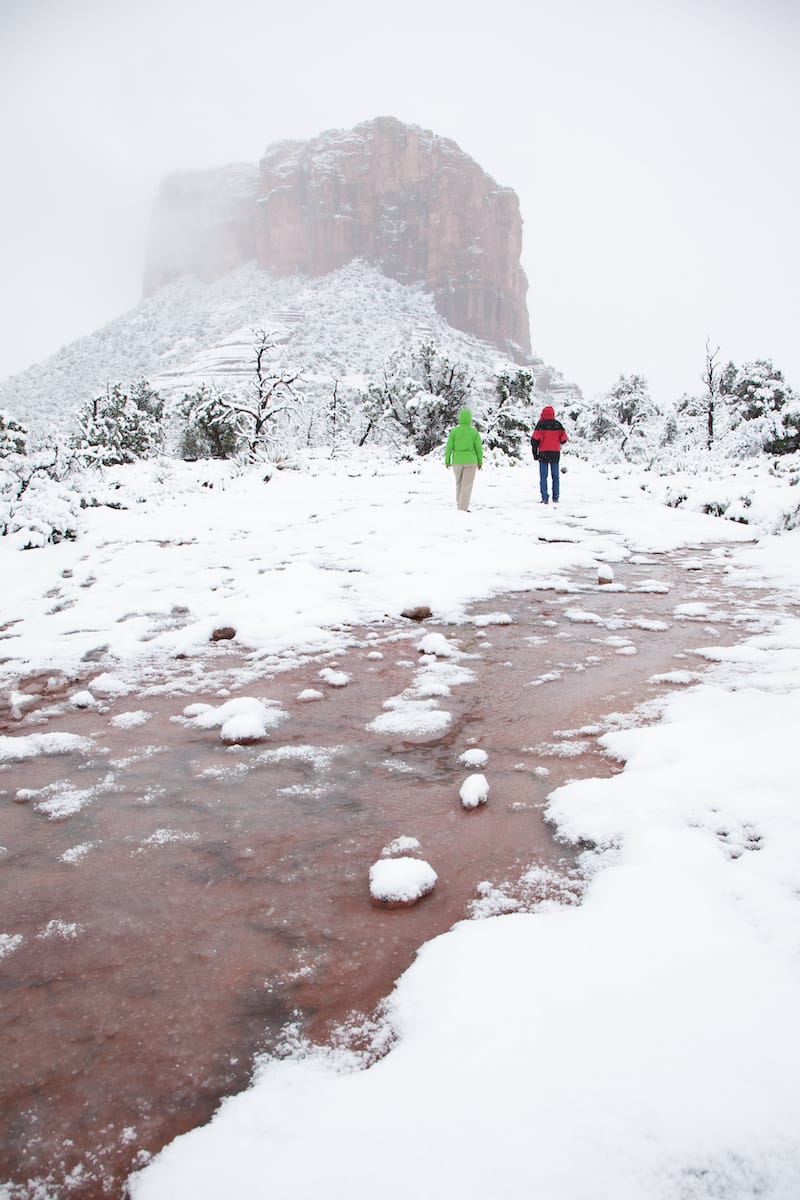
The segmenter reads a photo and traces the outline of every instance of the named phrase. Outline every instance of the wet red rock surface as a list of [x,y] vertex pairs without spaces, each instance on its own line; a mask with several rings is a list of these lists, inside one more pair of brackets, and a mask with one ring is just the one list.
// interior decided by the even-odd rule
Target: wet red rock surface
[[[484,603],[460,626],[392,621],[375,630],[354,630],[348,652],[278,673],[225,643],[200,663],[171,663],[162,678],[97,710],[73,710],[64,700],[101,670],[95,664],[82,682],[23,681],[33,699],[20,720],[6,719],[0,733],[73,732],[93,739],[91,750],[6,764],[0,775],[2,933],[23,938],[2,958],[3,1052],[0,1068],[0,1174],[17,1196],[114,1197],[123,1195],[126,1174],[173,1137],[207,1120],[223,1096],[246,1086],[255,1054],[274,1046],[285,1021],[296,1018],[308,1035],[323,1040],[350,1011],[370,1012],[425,941],[467,915],[482,881],[505,882],[508,897],[527,900],[520,878],[532,864],[548,867],[564,880],[564,898],[576,889],[574,850],[556,842],[542,817],[546,796],[563,781],[617,770],[596,742],[597,725],[669,689],[648,682],[655,673],[704,669],[697,647],[732,642],[757,625],[767,597],[737,595],[733,613],[720,560],[698,572],[658,558],[614,568],[625,593],[588,584],[585,593],[525,592]],[[439,702],[453,717],[446,734],[431,739],[388,737],[367,729],[387,700],[412,684],[421,636],[433,630],[456,642],[475,678]],[[435,891],[411,909],[382,909],[369,903],[368,870],[387,844],[402,834],[414,837],[439,876]],[[188,703],[221,704],[223,683],[231,693],[278,700],[289,715],[260,743],[233,747],[179,719]],[[469,772],[458,756],[475,744],[488,752],[489,804],[467,813],[458,802],[459,786]],[[705,600],[719,611],[710,618],[676,620],[675,606]],[[352,678],[346,687],[327,687],[317,672],[333,664]],[[152,714],[142,726],[112,726],[113,716],[140,709]],[[508,613],[512,623],[479,625],[481,614]],[[670,584],[669,593],[640,589],[653,578]],[[296,699],[308,687],[325,693],[317,702]]]

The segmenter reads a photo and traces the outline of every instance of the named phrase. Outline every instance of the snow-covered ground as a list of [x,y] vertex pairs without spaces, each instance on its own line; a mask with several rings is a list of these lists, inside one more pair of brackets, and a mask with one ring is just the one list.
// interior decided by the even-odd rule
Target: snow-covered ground
[[[2,683],[23,718],[18,734],[0,739],[0,763],[55,749],[25,723],[20,678],[62,671],[74,677],[75,703],[131,693],[180,654],[200,660],[214,630],[228,626],[253,659],[277,666],[348,645],[348,628],[426,604],[440,621],[457,620],[472,601],[520,588],[616,587],[598,581],[615,563],[689,546],[727,566],[732,610],[742,587],[769,587],[781,612],[774,627],[728,649],[709,634],[708,673],[667,697],[659,723],[604,734],[602,742],[626,767],[611,779],[570,782],[549,797],[549,815],[563,837],[595,845],[584,857],[588,883],[580,906],[544,902],[533,911],[466,921],[424,947],[389,999],[377,1041],[392,1048],[376,1060],[346,1047],[322,1050],[296,1043],[288,1058],[262,1061],[247,1092],[226,1101],[209,1125],[177,1139],[131,1181],[133,1200],[345,1197],[540,1197],[544,1200],[741,1200],[745,1197],[796,1200],[800,1192],[800,1052],[794,1030],[800,995],[800,846],[794,741],[800,720],[800,530],[780,536],[658,503],[633,473],[616,481],[566,456],[560,509],[537,504],[531,465],[482,470],[468,515],[455,510],[452,476],[440,465],[311,458],[303,471],[235,473],[229,465],[142,464],[118,472],[120,509],[86,509],[77,541],[23,553],[0,538]],[[0,928],[0,953],[14,954],[16,930]],[[192,716],[220,724],[232,714],[206,710]],[[491,786],[491,761],[471,761]],[[573,607],[592,616],[585,589]],[[270,714],[246,710],[246,720],[267,723]],[[714,620],[698,608],[680,617]]]

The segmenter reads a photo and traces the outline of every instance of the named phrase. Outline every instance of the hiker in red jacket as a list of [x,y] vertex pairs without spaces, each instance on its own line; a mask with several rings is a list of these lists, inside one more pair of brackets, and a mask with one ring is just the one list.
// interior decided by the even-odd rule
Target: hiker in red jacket
[[551,476],[553,502],[558,503],[560,493],[559,478],[560,447],[567,441],[567,435],[562,424],[556,419],[553,407],[548,405],[542,409],[541,416],[531,435],[531,445],[534,459],[539,461],[541,503],[548,504],[548,470]]

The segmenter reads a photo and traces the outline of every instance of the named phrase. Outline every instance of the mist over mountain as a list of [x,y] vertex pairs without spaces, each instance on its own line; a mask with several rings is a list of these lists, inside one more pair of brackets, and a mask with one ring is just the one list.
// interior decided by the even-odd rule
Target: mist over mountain
[[313,277],[325,275],[358,258],[378,266],[383,273],[404,284],[419,285],[432,294],[436,308],[452,326],[495,343],[513,357],[525,356],[531,348],[526,295],[528,283],[520,264],[522,225],[516,192],[500,186],[451,140],[387,116],[345,130],[329,130],[308,141],[286,141],[270,146],[257,166],[239,164],[209,170],[177,173],[165,179],[154,208],[145,271],[145,294],[187,271],[210,282],[243,263],[254,262],[278,280],[298,272]]
[[349,131],[333,130],[307,142],[281,142],[269,148],[257,166],[236,165],[168,176],[155,203],[144,273],[145,297],[136,308],[0,386],[0,406],[34,430],[68,430],[76,408],[118,383],[146,379],[169,401],[203,385],[227,385],[251,373],[255,332],[264,330],[280,346],[282,363],[302,375],[305,396],[313,402],[324,397],[332,378],[350,380],[356,387],[378,377],[388,354],[415,341],[431,339],[449,358],[469,368],[480,385],[500,371],[526,367],[543,402],[579,394],[530,350],[527,281],[520,265],[522,226],[516,193],[498,185],[452,141],[391,118],[378,118]]

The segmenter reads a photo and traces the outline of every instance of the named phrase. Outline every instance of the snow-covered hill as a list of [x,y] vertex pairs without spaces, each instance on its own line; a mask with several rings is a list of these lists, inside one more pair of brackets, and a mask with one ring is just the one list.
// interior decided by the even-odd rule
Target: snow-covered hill
[[[176,398],[206,382],[226,382],[252,372],[254,331],[275,332],[283,342],[285,364],[301,372],[311,396],[328,388],[333,377],[355,380],[378,375],[384,359],[399,346],[430,337],[449,358],[470,367],[478,377],[490,377],[502,369],[517,370],[519,365],[504,357],[497,348],[452,328],[436,311],[429,293],[395,282],[364,262],[353,262],[336,272],[314,279],[298,275],[276,281],[253,265],[243,266],[211,284],[186,276],[169,284],[93,334],[72,343],[47,360],[0,384],[0,408],[33,430],[68,430],[76,407],[105,392],[108,385],[146,379],[168,398]],[[575,396],[578,390],[538,358],[528,364],[542,399]]]

